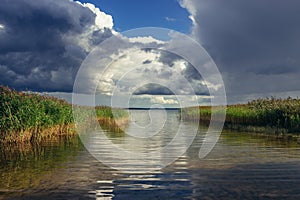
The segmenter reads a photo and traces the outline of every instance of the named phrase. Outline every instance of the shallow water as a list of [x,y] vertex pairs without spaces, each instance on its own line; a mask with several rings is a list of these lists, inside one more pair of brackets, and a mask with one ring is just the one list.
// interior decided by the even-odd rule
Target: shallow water
[[[130,157],[119,161],[117,155],[112,153],[112,146],[104,142],[99,144],[102,148],[94,152],[96,156],[103,158],[112,158],[105,163],[118,169],[113,169],[101,163],[88,152],[77,137],[64,141],[48,141],[41,145],[26,145],[15,147],[1,147],[0,190],[0,198],[7,199],[154,199],[300,199],[300,145],[290,142],[274,140],[270,138],[263,138],[254,134],[238,133],[227,131],[223,132],[217,144],[207,157],[199,160],[198,154],[204,138],[204,131],[199,131],[191,146],[189,147],[189,140],[194,138],[187,137],[184,142],[178,142],[170,147],[175,154],[163,154],[164,158],[173,158],[188,146],[188,150],[169,166],[161,169],[156,165],[159,161],[154,157],[150,159]],[[138,129],[138,127],[146,126],[151,122],[147,111],[133,111],[133,122],[139,126],[130,125],[126,130],[129,135],[122,135],[109,132],[104,133],[113,143],[131,152],[142,152],[146,153],[165,146],[173,139],[179,126],[179,119],[176,111],[168,111],[167,116],[161,111],[154,111],[152,125],[147,129],[151,138],[145,139],[148,134]],[[89,145],[102,141],[99,135],[91,133],[85,140]],[[185,123],[181,126],[187,135],[195,129],[196,124],[190,123]],[[166,120],[165,125],[159,122]],[[147,170],[152,167],[155,171]],[[154,136],[155,130],[159,130]]]

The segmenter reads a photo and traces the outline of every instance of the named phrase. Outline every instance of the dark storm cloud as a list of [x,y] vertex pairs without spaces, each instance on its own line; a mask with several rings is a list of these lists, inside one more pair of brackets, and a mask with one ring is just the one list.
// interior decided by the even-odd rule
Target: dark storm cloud
[[179,60],[183,60],[181,59],[183,58],[175,54],[169,52],[163,51],[161,51],[160,54],[161,54],[159,60],[161,62],[171,67],[173,66],[175,61]]
[[[185,93],[181,93],[177,91],[174,91],[174,92],[167,88],[163,86],[156,84],[148,84],[136,90],[133,94],[134,95],[166,95],[164,96],[171,95],[175,95],[176,92],[176,95],[186,95]],[[206,87],[206,86],[197,87],[193,86],[191,87],[195,90],[189,94],[201,95],[205,95],[205,96],[209,95],[209,93]],[[180,89],[184,90],[185,88],[176,87],[180,92]]]
[[[156,69],[155,67],[151,69],[147,68],[143,70],[143,74],[153,74],[153,76],[162,79],[160,80],[171,81],[176,91],[172,91],[164,87],[157,84],[149,84],[142,87],[135,91],[133,95],[142,95],[146,94],[153,95],[174,95],[174,93],[177,95],[185,95],[189,94],[204,95],[210,95],[207,86],[203,83],[203,79],[200,73],[189,63],[180,56],[170,52],[162,50],[152,49],[141,49],[149,54],[149,52],[157,54],[156,60],[160,63],[164,64],[160,69]],[[148,59],[142,63],[145,65],[152,64]],[[184,78],[189,85],[184,84],[180,78]],[[182,63],[186,63],[184,67],[179,65],[184,64]],[[192,90],[188,90],[190,86]],[[182,69],[179,67],[183,67]]]
[[146,95],[144,94],[153,95],[174,95],[174,93],[169,89],[165,87],[158,84],[149,84],[145,85],[134,92],[133,95]]
[[146,60],[141,64],[151,64],[153,62],[150,60]]
[[274,91],[300,90],[300,79],[294,74],[300,75],[300,0],[253,0],[249,1],[233,0],[184,0],[182,4],[187,7],[194,19],[194,26],[193,31],[194,37],[203,44],[215,61],[224,77],[228,92],[239,93]]
[[[146,95],[144,94],[151,95],[175,95],[173,94],[180,95],[205,95],[205,96],[209,95],[209,92],[207,86],[201,81],[203,80],[196,70],[192,67],[188,67],[187,69],[182,72],[182,74],[187,81],[189,85],[188,84],[187,86],[185,82],[180,82],[179,80],[172,78],[172,73],[170,72],[155,72],[156,76],[164,80],[168,80],[172,82],[172,84],[175,89],[174,91],[162,85],[153,83],[148,84],[144,85],[136,90],[137,91],[134,91],[133,95]],[[153,71],[146,70],[143,72],[148,73],[153,73]],[[193,75],[188,76],[188,75],[191,71]]]
[[[95,14],[89,9],[69,0],[5,0],[0,3],[0,23],[3,27],[0,31],[0,70],[1,74],[0,83],[20,90],[27,89],[37,91],[71,91],[73,86],[74,77],[81,63],[88,53],[88,49],[78,40],[84,38],[89,43],[86,45],[95,45],[112,35],[111,30],[107,29],[100,31],[91,29],[95,22]],[[83,35],[89,30],[91,31],[91,35]]]
[[[195,68],[193,65],[187,62],[187,65],[185,69],[181,72],[184,77],[191,85],[196,95],[209,95],[209,93],[206,85],[201,84],[201,83],[203,80],[202,76],[201,75]],[[172,68],[173,67],[174,67],[176,61],[186,61],[180,56],[172,53],[166,52],[161,52],[161,54],[159,58],[159,61]],[[177,87],[180,88],[180,86]],[[183,88],[182,88],[183,90],[185,89]]]
[[[170,67],[173,67],[176,61],[185,61],[185,59],[180,56],[173,53],[168,52],[164,51],[161,51],[160,53],[159,62],[160,62]],[[202,78],[198,71],[189,63],[187,62],[188,63],[186,68],[182,73],[185,78],[190,81],[193,80],[198,80],[198,81],[202,80]]]

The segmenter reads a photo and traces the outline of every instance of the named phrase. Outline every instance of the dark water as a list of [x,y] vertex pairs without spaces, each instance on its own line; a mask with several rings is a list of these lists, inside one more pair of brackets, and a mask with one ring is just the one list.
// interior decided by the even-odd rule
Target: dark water
[[[28,145],[8,147],[1,147],[0,190],[0,199],[118,199],[300,199],[300,145],[292,142],[281,141],[245,133],[236,133],[228,131],[224,131],[212,152],[205,159],[199,159],[198,154],[203,141],[203,134],[200,130],[189,149],[172,164],[164,168],[153,171],[140,171],[133,167],[131,172],[130,169],[133,158],[118,163],[117,167],[124,166],[129,173],[124,173],[106,166],[90,155],[77,137],[66,140],[48,141],[40,145]],[[176,111],[168,111],[167,122],[162,132],[145,141],[145,134],[138,140],[133,140],[130,135],[123,135],[107,132],[106,134],[114,143],[130,150],[146,152],[154,148],[166,145],[174,137],[179,121]],[[133,111],[134,122],[142,126],[146,126],[150,120],[146,111]],[[156,110],[154,122],[159,125],[149,127],[149,134],[162,124],[158,123],[166,116]],[[103,147],[107,157],[111,156],[111,163],[116,162],[113,155],[108,151],[110,147]],[[196,124],[184,123],[184,127],[187,132],[194,129]],[[138,130],[130,126],[126,130],[131,133]],[[177,148],[183,148],[179,144]]]

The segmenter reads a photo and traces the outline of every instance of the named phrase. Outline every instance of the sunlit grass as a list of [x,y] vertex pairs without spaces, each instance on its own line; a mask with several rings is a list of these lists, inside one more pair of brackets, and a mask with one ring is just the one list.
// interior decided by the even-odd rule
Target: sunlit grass
[[[281,129],[287,132],[300,132],[300,99],[289,98],[285,99],[278,99],[271,97],[273,98],[259,99],[251,101],[246,104],[231,105],[227,106],[226,112],[226,116],[225,125],[237,125],[248,126],[269,127],[275,129]],[[197,114],[200,114],[200,121],[206,122],[210,120],[211,114],[211,107],[196,107],[192,108],[185,108],[181,110],[181,114],[183,119],[188,120],[193,120]]]
[[[65,101],[54,97],[32,93],[17,92],[6,87],[0,86],[0,113],[1,117],[0,122],[0,141],[11,142],[21,142],[39,139],[46,136],[50,137],[54,135],[58,135],[75,134],[73,114],[72,111],[72,105]],[[113,125],[112,121],[128,117],[128,113],[121,109],[112,109],[109,107],[96,107],[96,115],[103,122],[108,126]],[[83,119],[79,120],[87,120],[85,117],[90,115],[90,112],[94,109],[90,107],[77,106],[75,110],[80,112]],[[103,120],[108,119],[110,120]]]
[[43,96],[36,94],[32,93],[28,93],[18,92],[10,89],[6,87],[0,86],[0,113],[1,117],[0,124],[1,140],[16,140],[16,138],[23,140],[31,140],[39,137],[37,134],[49,128],[57,127],[56,131],[66,131],[67,125],[73,122],[72,112],[72,108],[67,102],[53,97],[47,96]]

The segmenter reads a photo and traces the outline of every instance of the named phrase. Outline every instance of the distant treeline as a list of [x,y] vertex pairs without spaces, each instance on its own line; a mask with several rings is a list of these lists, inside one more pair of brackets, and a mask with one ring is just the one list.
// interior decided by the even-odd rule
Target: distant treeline
[[[243,129],[243,127],[252,127],[254,131],[261,131],[270,130],[275,133],[284,133],[288,132],[295,133],[300,133],[300,99],[296,99],[290,97],[286,99],[278,99],[271,97],[272,98],[259,99],[251,101],[246,104],[231,105],[227,106],[226,113],[225,127],[229,128],[238,129]],[[181,109],[181,117],[185,120],[195,120],[197,116],[200,112],[200,123],[209,123],[211,116],[211,107],[206,106],[197,108],[194,107]],[[217,110],[217,107],[214,108]]]

